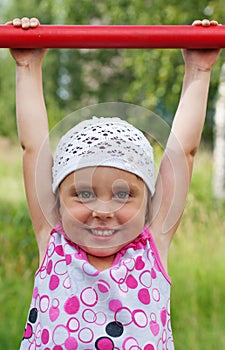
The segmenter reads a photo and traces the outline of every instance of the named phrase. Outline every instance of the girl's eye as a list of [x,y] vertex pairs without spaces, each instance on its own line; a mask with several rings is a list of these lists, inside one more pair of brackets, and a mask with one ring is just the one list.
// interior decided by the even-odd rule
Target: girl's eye
[[115,193],[114,196],[116,198],[121,200],[125,200],[129,198],[130,196],[130,192],[128,191],[119,191]]
[[94,198],[95,196],[93,192],[91,191],[86,190],[82,191],[78,191],[76,194],[77,197],[82,201],[86,201]]

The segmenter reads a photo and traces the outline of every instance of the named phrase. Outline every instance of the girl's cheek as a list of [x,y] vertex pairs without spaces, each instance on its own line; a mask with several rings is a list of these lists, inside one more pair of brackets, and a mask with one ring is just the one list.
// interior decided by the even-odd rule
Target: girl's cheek
[[136,209],[130,208],[125,206],[125,207],[120,209],[120,213],[119,211],[118,214],[117,213],[119,219],[122,225],[123,224],[128,223],[135,219],[137,216],[137,209],[135,208]]
[[70,218],[71,219],[82,223],[85,222],[86,222],[90,215],[90,210],[83,205],[78,205],[80,204],[73,206],[72,208],[68,209],[68,215]]

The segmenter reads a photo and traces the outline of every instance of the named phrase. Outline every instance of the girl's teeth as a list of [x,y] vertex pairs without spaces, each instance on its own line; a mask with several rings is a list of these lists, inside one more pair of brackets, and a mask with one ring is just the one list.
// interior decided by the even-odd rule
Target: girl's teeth
[[115,230],[97,230],[93,229],[91,230],[92,234],[93,234],[97,236],[109,236],[113,234],[114,234]]

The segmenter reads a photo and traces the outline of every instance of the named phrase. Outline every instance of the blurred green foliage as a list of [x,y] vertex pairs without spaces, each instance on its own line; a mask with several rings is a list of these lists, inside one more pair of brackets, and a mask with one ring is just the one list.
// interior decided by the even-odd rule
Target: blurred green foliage
[[[183,61],[180,50],[150,50],[96,50],[50,49],[47,54],[43,64],[45,97],[49,116],[50,128],[69,113],[85,106],[101,102],[116,101],[131,103],[145,107],[158,114],[170,123],[177,107],[183,76]],[[16,17],[38,17],[43,24],[128,24],[140,25],[149,24],[153,25],[162,24],[191,24],[194,19],[206,17],[210,19],[214,18],[223,23],[225,14],[225,5],[221,0],[217,1],[193,0],[187,2],[158,0],[132,0],[106,1],[42,0],[24,0],[18,1],[14,0],[4,1],[0,1],[0,19],[2,23]],[[2,68],[0,72],[0,108],[1,112],[0,135],[14,136],[16,132],[15,117],[15,65],[7,50],[3,48],[0,52],[0,63]],[[212,142],[214,105],[216,98],[220,67],[224,56],[223,53],[214,68],[212,76],[207,117],[204,133],[207,142]]]

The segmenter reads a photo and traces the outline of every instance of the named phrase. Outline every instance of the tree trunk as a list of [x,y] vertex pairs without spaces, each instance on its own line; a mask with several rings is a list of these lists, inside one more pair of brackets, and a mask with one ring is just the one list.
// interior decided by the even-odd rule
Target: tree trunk
[[217,102],[216,101],[215,122],[215,132],[214,153],[214,158],[213,191],[215,198],[225,198],[225,64],[223,64],[221,71]]

